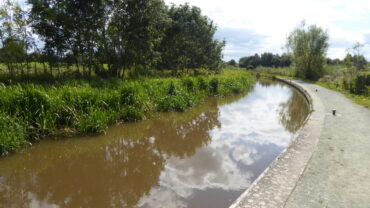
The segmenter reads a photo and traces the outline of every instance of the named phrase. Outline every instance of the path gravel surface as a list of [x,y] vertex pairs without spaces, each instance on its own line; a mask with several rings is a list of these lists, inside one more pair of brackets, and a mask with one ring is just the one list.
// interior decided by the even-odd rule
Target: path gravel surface
[[[356,104],[347,98],[342,94],[313,84],[301,83],[305,88],[308,88],[320,98],[325,108],[326,113],[324,123],[316,150],[292,193],[286,203],[286,207],[303,207],[354,208],[370,208],[370,110]],[[336,116],[332,116],[332,110],[336,110]]]

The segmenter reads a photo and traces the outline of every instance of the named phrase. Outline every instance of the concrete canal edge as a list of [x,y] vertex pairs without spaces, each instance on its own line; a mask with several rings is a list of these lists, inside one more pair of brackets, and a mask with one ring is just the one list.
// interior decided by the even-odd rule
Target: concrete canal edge
[[317,146],[322,129],[325,116],[325,108],[318,96],[309,89],[300,84],[301,81],[280,79],[277,78],[277,80],[293,87],[299,91],[305,98],[309,104],[311,111],[310,115],[307,118],[304,125],[296,134],[289,145],[285,149],[275,160],[251,185],[229,208],[272,208],[283,207],[289,198],[289,197],[295,188],[297,183],[300,179]]

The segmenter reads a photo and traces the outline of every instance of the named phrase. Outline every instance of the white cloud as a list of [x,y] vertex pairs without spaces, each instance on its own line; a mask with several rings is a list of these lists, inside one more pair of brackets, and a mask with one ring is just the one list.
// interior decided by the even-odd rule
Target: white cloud
[[[226,47],[225,54],[225,60],[233,58],[238,59],[242,54],[247,55],[268,51],[276,53],[282,52],[283,47],[287,36],[304,18],[308,24],[315,24],[327,28],[331,39],[330,44],[332,48],[328,51],[328,55],[333,58],[343,58],[346,49],[357,41],[364,42],[364,34],[369,33],[370,25],[370,2],[367,0],[308,0],[304,1],[288,0],[277,1],[273,0],[261,0],[257,1],[247,0],[214,0],[210,2],[209,0],[166,0],[167,3],[181,4],[188,2],[192,5],[200,7],[205,15],[209,16],[218,26],[220,30],[240,30],[249,31],[246,37],[250,34],[254,34],[260,39],[256,40],[251,37],[251,41],[256,41],[256,44],[241,40],[238,45],[232,42]],[[227,34],[226,40],[231,39],[240,34],[231,34]],[[250,45],[257,45],[260,47],[251,47]],[[370,53],[364,54],[370,58]]]

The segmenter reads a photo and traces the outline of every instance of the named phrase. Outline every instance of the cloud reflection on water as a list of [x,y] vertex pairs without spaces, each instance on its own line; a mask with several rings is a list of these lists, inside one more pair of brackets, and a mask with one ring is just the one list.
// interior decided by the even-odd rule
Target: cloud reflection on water
[[[169,159],[165,168],[160,177],[160,186],[153,189],[147,197],[142,198],[139,204],[144,207],[161,207],[161,204],[170,207],[186,207],[186,202],[192,197],[195,192],[206,191],[212,189],[220,189],[226,192],[245,189],[270,163],[282,150],[289,142],[294,132],[287,131],[288,126],[283,126],[280,119],[282,109],[282,105],[286,104],[295,92],[291,89],[282,85],[275,85],[257,84],[252,93],[237,102],[219,107],[218,119],[221,125],[208,131],[213,141],[208,146],[198,149],[195,155],[189,158],[182,159],[174,158]],[[163,193],[171,193],[172,199],[167,201],[160,197],[167,198],[169,194]],[[255,165],[256,161],[265,160],[259,164]]]
[[223,99],[213,99],[184,113],[173,113],[163,114],[159,117],[136,123],[131,123],[110,128],[106,135],[87,138],[76,138],[59,141],[45,141],[23,152],[0,160],[0,204],[9,207],[28,207],[32,206],[55,207],[141,207],[225,207],[232,203],[238,196],[275,158],[289,142],[293,134],[306,116],[303,97],[284,85],[260,82],[255,86],[254,90],[244,97],[239,96]]

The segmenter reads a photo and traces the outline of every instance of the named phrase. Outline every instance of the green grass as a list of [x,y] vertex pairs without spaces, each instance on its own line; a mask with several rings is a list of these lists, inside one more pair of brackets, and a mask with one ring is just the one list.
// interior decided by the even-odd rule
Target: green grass
[[223,73],[218,75],[177,78],[140,78],[132,80],[109,79],[75,80],[66,80],[56,83],[45,83],[41,84],[29,83],[8,83],[0,87],[0,155],[5,155],[28,143],[32,143],[48,136],[54,135],[99,133],[104,132],[109,125],[122,121],[136,121],[144,119],[157,112],[177,111],[182,112],[200,103],[207,97],[212,96],[223,97],[250,89],[254,83],[254,78],[247,71],[225,69]]

